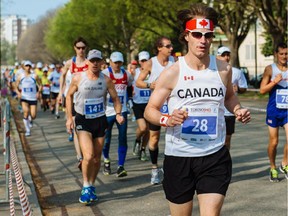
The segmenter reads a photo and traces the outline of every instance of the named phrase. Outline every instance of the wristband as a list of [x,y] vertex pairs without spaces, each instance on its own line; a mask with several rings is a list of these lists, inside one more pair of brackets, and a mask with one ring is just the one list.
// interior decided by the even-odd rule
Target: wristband
[[234,114],[236,117],[236,112],[241,109],[243,108],[241,106],[237,108],[234,110]]
[[150,85],[152,84],[148,83],[146,85],[147,88],[150,88]]
[[171,116],[166,114],[162,114],[162,115],[159,122],[160,122],[160,126],[167,127],[168,127],[167,122],[169,119],[170,117],[171,119]]
[[122,116],[121,113],[116,113],[116,117],[118,115]]

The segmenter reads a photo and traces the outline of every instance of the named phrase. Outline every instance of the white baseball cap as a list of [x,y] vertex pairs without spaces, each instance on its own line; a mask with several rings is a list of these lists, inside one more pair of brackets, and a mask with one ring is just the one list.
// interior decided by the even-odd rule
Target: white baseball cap
[[55,65],[54,64],[50,64],[49,67],[51,69],[55,69]]
[[95,49],[91,49],[93,50],[90,50],[88,54],[87,59],[90,60],[94,58],[102,59],[102,55],[101,51]]
[[24,62],[24,66],[30,65],[32,68],[32,62],[28,60]]
[[230,49],[227,47],[224,46],[220,47],[217,51],[217,55],[221,55],[226,52],[227,52],[231,53]]
[[150,54],[146,51],[141,51],[138,55],[139,62],[140,61],[145,60],[149,60],[150,58]]
[[114,62],[124,62],[124,59],[122,53],[121,53],[117,51],[115,52],[113,52],[110,56],[111,61]]
[[36,66],[38,68],[42,68],[43,66],[44,65],[40,62],[38,62]]

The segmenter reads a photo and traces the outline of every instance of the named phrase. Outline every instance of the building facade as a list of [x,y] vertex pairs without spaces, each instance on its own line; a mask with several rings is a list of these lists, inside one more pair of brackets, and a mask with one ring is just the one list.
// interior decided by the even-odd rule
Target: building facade
[[[255,25],[250,27],[249,32],[244,40],[240,46],[238,52],[239,62],[241,67],[245,67],[248,69],[250,78],[254,77],[257,73],[257,76],[263,73],[266,66],[273,63],[274,59],[274,56],[270,56],[266,57],[261,53],[261,49],[265,42],[265,38],[263,37],[264,29],[258,19],[257,24],[255,30]],[[217,50],[220,44],[229,47],[228,39],[224,34],[218,34],[213,43],[211,53],[217,55]]]
[[5,16],[1,16],[1,40],[5,40],[9,42],[11,44],[13,44],[17,45],[19,40],[21,36],[25,31],[28,28],[29,22],[28,18],[25,16],[12,15],[9,15]]

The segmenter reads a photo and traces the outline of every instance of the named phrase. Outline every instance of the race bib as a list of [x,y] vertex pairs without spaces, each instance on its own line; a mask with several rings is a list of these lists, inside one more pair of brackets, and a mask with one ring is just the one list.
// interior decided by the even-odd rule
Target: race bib
[[91,99],[84,99],[84,114],[86,119],[96,118],[105,114],[104,109],[104,101],[102,96],[101,98]]
[[[124,102],[124,95],[118,95],[121,105],[123,106]],[[112,99],[111,96],[109,97],[108,106],[115,106],[112,104],[114,104]]]
[[142,89],[138,92],[140,93],[140,97],[148,101],[151,95],[151,90],[149,89]]
[[22,90],[26,93],[30,93],[33,92],[33,88],[25,88]]
[[277,89],[276,92],[276,107],[280,109],[287,109],[288,107],[288,89]]
[[183,123],[181,127],[181,138],[184,140],[191,141],[197,143],[202,143],[212,141],[216,139],[218,134],[218,119],[219,105],[215,105],[211,105],[191,106],[187,106],[185,107],[188,113],[188,117]]
[[43,86],[42,94],[47,95],[51,94],[50,93],[50,87],[46,86]]
[[164,114],[168,114],[168,105],[166,100],[165,102],[162,106],[160,110],[161,113]]

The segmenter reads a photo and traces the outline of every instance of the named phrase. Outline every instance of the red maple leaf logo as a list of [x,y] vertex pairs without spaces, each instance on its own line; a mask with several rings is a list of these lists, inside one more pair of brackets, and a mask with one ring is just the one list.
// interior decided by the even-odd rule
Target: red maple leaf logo
[[199,23],[202,27],[203,25],[203,28],[208,25],[208,22],[204,19],[200,22]]
[[162,117],[160,121],[162,124],[163,122],[165,118],[166,117]]

